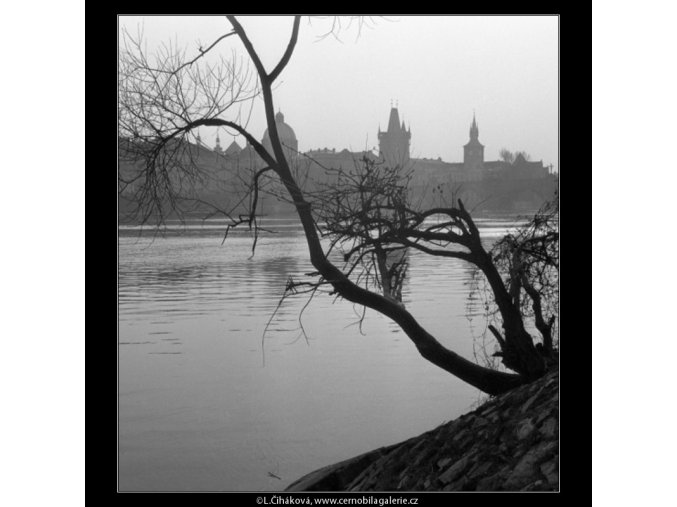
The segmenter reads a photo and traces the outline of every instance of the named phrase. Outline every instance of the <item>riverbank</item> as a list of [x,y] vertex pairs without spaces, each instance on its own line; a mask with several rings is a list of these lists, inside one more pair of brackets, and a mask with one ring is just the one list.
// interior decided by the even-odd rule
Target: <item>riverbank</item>
[[286,491],[558,491],[559,484],[559,371],[555,370],[537,381],[490,400],[475,410],[426,433],[391,446],[381,448],[310,473],[289,485]]

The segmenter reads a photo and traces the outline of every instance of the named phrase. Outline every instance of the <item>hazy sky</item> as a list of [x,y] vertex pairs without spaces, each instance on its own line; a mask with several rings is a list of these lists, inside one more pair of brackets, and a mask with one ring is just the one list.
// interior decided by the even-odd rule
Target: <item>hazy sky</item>
[[[501,148],[526,151],[535,159],[558,167],[558,18],[554,16],[400,16],[374,19],[358,33],[356,23],[349,27],[346,19],[338,41],[332,37],[317,39],[331,27],[331,18],[303,18],[296,49],[274,92],[274,101],[296,133],[301,151],[323,147],[358,150],[377,146],[377,130],[387,126],[391,99],[397,101],[401,119],[412,129],[411,154],[415,157],[441,158],[448,162],[461,161],[474,109],[478,120],[480,140],[485,146],[485,160],[496,160]],[[150,50],[160,41],[174,40],[192,56],[200,42],[205,47],[231,28],[225,17],[157,17],[120,17],[120,25],[134,31],[142,22]],[[239,18],[268,70],[272,69],[286,47],[292,24],[292,17],[255,16]],[[260,140],[266,127],[261,101],[255,105],[248,130]],[[230,57],[233,48],[244,57],[245,51],[240,42],[231,36],[218,46],[223,55]],[[201,131],[203,141],[212,146],[216,135],[214,129]],[[234,139],[227,131],[220,130],[221,144],[226,146]]]

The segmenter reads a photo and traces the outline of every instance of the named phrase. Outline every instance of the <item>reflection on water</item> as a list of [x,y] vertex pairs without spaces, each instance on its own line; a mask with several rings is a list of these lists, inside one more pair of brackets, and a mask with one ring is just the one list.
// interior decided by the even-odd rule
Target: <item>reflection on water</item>
[[[232,231],[222,246],[223,224],[206,221],[170,227],[162,238],[135,227],[121,227],[119,245],[119,484],[121,491],[196,491],[279,490],[311,470],[426,431],[465,412],[477,398],[476,391],[422,359],[406,336],[390,320],[368,311],[360,333],[360,309],[326,295],[318,295],[303,313],[303,325],[309,341],[303,340],[298,317],[307,301],[304,297],[285,299],[263,337],[265,325],[274,311],[290,274],[297,280],[312,270],[301,228],[292,220],[270,220],[266,226],[279,232],[261,236],[255,256],[251,258],[251,235],[245,231]],[[472,339],[465,313],[470,268],[458,259],[433,259],[417,252],[409,252],[407,276],[401,292],[404,304],[441,342],[467,357],[472,357]],[[502,220],[477,220],[487,241],[506,233],[513,223]]]

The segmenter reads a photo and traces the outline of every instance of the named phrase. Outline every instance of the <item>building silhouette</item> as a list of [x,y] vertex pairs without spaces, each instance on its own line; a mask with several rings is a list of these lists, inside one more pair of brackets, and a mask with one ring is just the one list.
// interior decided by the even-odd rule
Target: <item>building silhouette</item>
[[378,137],[379,145],[379,156],[385,161],[386,165],[393,167],[395,166],[404,167],[410,162],[410,149],[411,131],[405,127],[404,120],[400,125],[398,108],[392,106],[388,123],[387,131],[382,132],[379,125]]
[[[286,158],[296,157],[298,150],[298,143],[296,135],[294,131],[284,120],[284,116],[279,110],[275,117],[275,123],[279,138],[284,150]],[[266,128],[261,142],[268,152],[272,153],[273,152],[268,130]]]
[[473,112],[473,120],[470,129],[469,136],[470,138],[468,142],[464,147],[464,158],[463,163],[465,171],[479,171],[483,169],[484,159],[484,146],[479,141],[479,130],[476,121],[475,115]]
[[[476,210],[507,211],[535,209],[554,195],[558,182],[556,175],[552,175],[542,161],[529,161],[519,154],[512,163],[502,160],[484,161],[484,146],[479,140],[479,127],[474,113],[470,125],[468,142],[463,145],[463,162],[448,162],[438,159],[412,157],[410,151],[412,129],[402,121],[397,107],[390,107],[387,130],[383,131],[378,127],[378,152],[339,150],[327,147],[308,150],[302,153],[298,151],[298,138],[294,130],[285,120],[284,114],[280,110],[275,116],[275,122],[284,153],[292,169],[303,176],[304,185],[320,185],[327,182],[332,170],[354,170],[365,156],[388,167],[404,171],[410,175],[410,196],[422,206],[454,205],[459,198]],[[266,164],[250,144],[240,147],[234,139],[224,151],[217,131],[215,145],[211,150],[199,139],[195,149],[206,176],[202,178],[196,191],[201,197],[234,195],[236,187],[249,178],[252,170],[263,168]],[[260,194],[261,202],[269,207],[271,213],[292,211],[290,207],[273,203]],[[272,153],[269,133],[267,128],[261,139],[262,145]],[[240,190],[246,193],[247,187]]]
[[[456,198],[462,198],[467,205],[487,210],[519,210],[534,209],[553,196],[557,185],[557,179],[541,161],[529,161],[519,154],[512,163],[502,160],[485,161],[484,156],[484,146],[479,139],[479,127],[475,113],[470,124],[468,141],[463,147],[463,162],[448,162],[438,159],[412,157],[410,151],[412,128],[401,121],[398,107],[391,107],[386,131],[378,130],[378,154],[368,151],[353,152],[346,149],[324,148],[312,149],[300,154],[296,134],[281,112],[277,113],[275,119],[279,135],[288,161],[296,168],[301,168],[311,181],[320,182],[327,178],[327,169],[353,170],[365,156],[391,168],[398,168],[411,174],[410,195],[423,206],[455,204]],[[228,165],[264,167],[263,161],[249,144],[244,150],[225,155],[224,162]],[[266,149],[272,150],[267,128],[262,138],[262,144]]]

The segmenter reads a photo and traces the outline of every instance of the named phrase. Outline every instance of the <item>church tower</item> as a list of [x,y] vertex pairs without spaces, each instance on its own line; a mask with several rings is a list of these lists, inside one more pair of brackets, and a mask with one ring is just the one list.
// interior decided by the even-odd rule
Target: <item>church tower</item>
[[398,166],[403,167],[409,160],[410,155],[409,148],[411,136],[410,129],[406,129],[403,121],[400,126],[398,109],[395,107],[391,107],[388,129],[386,132],[381,132],[380,127],[378,132],[379,148],[379,157],[384,160],[387,166],[392,167]]
[[220,139],[217,131],[216,139],[216,143],[213,151],[220,154],[223,153],[223,150],[220,144]]
[[483,169],[484,157],[484,146],[479,142],[478,137],[479,134],[474,112],[473,115],[473,120],[471,125],[469,134],[470,136],[469,142],[464,147],[464,169],[468,171],[478,171]]

